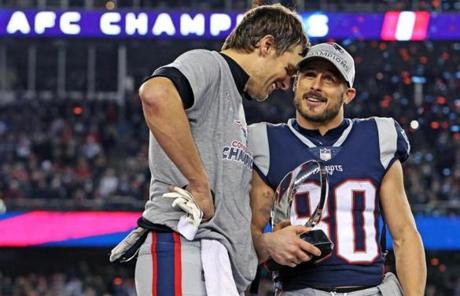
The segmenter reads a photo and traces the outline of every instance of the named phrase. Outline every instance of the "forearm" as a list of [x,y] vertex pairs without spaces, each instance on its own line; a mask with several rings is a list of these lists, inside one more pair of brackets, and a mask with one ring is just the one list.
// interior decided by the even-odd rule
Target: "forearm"
[[394,248],[396,259],[396,267],[397,273],[404,291],[404,295],[407,296],[424,295],[426,280],[426,267],[425,254],[422,242],[420,236],[417,231],[412,231],[405,235],[400,239],[394,241]]
[[269,189],[267,191],[259,193],[259,198],[256,200],[251,198],[252,216],[252,220],[251,227],[252,235],[254,246],[258,255],[259,263],[263,263],[269,259],[270,255],[266,244],[264,232],[265,227],[270,220],[272,203],[273,203],[273,198],[272,193]]
[[254,246],[256,250],[258,256],[259,262],[260,263],[266,262],[269,258],[270,256],[265,244],[264,239],[263,229],[259,229],[261,228],[252,224],[252,235]]
[[267,250],[263,232],[267,223],[269,223],[271,215],[271,211],[273,204],[274,192],[260,177],[256,171],[253,171],[252,184],[251,182],[250,202],[252,213],[251,229],[254,246],[258,255],[259,261],[261,263],[269,259],[269,253]]

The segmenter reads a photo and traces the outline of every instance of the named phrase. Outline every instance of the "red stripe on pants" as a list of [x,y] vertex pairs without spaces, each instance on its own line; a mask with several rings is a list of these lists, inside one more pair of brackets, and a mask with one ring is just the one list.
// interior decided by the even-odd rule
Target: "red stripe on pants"
[[174,286],[175,296],[181,296],[182,294],[182,284],[181,286],[182,281],[181,260],[181,242],[180,235],[174,231],[173,235],[174,245]]
[[155,232],[151,232],[152,239],[151,244],[152,267],[152,296],[157,296],[158,286],[157,288],[158,268],[157,255],[156,251],[157,236]]

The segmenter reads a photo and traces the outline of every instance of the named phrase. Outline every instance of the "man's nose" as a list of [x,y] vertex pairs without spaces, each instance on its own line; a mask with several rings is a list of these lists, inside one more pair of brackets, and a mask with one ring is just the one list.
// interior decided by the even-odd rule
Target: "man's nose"
[[285,78],[280,81],[279,82],[279,86],[277,87],[281,88],[281,89],[286,91],[286,90],[290,89],[291,85],[291,77],[288,75],[287,74]]
[[321,90],[321,74],[320,74],[315,77],[311,86],[312,89],[317,90]]

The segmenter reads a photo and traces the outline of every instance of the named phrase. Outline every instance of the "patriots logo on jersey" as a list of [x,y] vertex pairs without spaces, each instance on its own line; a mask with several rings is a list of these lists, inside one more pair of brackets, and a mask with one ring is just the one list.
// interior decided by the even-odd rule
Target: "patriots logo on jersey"
[[320,159],[324,161],[327,161],[331,159],[332,157],[332,153],[330,149],[326,148],[322,148],[321,150],[320,148]]

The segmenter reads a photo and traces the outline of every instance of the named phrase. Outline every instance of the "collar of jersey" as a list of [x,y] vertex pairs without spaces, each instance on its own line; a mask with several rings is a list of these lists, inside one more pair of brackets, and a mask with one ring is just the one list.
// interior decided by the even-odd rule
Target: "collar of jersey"
[[[310,148],[313,148],[318,146],[314,143],[306,136],[300,132],[294,127],[294,123],[296,122],[294,118],[290,118],[287,123],[288,127],[293,134],[306,145]],[[351,131],[353,124],[352,120],[348,119],[344,119],[348,125],[337,140],[333,143],[332,147],[340,147],[346,139]]]
[[240,94],[249,99],[247,95],[244,91],[246,85],[249,78],[249,76],[239,64],[234,60],[230,57],[225,54],[220,52],[220,55],[224,58],[228,65],[232,74],[233,79],[235,83]]

